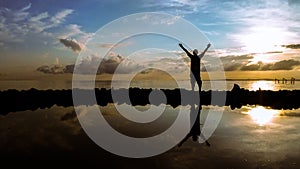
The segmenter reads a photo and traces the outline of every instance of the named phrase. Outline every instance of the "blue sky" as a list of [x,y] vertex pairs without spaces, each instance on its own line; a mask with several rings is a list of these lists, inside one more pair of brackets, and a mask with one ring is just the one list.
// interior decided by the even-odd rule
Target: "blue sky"
[[201,30],[213,44],[215,48],[222,49],[236,47],[245,47],[250,52],[266,52],[261,50],[268,49],[272,50],[274,45],[281,45],[293,43],[300,43],[300,18],[298,1],[294,0],[246,0],[242,1],[226,0],[222,1],[212,0],[167,0],[163,1],[147,0],[136,1],[106,0],[75,1],[59,0],[0,0],[0,33],[1,67],[11,67],[19,65],[36,65],[51,64],[57,62],[67,64],[74,63],[78,53],[66,48],[63,44],[59,42],[59,38],[72,39],[79,44],[84,44],[87,39],[93,35],[93,33],[106,24],[120,17],[139,12],[164,12],[181,17],[189,21]]

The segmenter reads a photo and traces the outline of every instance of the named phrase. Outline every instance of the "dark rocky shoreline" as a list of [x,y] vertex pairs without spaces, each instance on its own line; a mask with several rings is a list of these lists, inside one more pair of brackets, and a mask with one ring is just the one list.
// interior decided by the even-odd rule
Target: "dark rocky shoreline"
[[[295,109],[300,108],[300,90],[287,90],[273,91],[267,90],[251,91],[241,88],[236,83],[231,91],[201,91],[201,95],[200,99],[201,105],[206,105],[229,106],[233,109],[238,108],[244,105],[259,105],[269,107],[273,109]],[[28,90],[24,90],[20,91],[16,90],[12,90],[0,91],[1,109],[0,114],[5,115],[11,112],[40,109],[49,108],[54,105],[66,107],[74,106],[72,98],[72,90],[43,90],[32,89]],[[141,105],[145,105],[149,104],[149,95],[152,91],[159,90],[165,93],[167,99],[167,103],[173,107],[176,107],[180,105],[198,104],[197,99],[186,99],[181,100],[181,96],[194,98],[199,92],[182,89],[150,89],[130,88],[128,89],[112,89],[120,96],[129,91],[130,102],[122,97],[117,97],[115,103],[120,104]],[[111,94],[111,89],[106,89],[102,88],[100,89],[95,89],[95,94],[97,99],[97,103],[93,103],[87,100],[83,105],[92,105],[97,104],[101,106],[105,106],[109,103],[114,103]],[[75,90],[84,96],[90,91],[82,89],[73,89]],[[157,105],[162,104],[158,99],[151,104]],[[216,98],[225,98],[212,101],[211,100],[212,95]]]

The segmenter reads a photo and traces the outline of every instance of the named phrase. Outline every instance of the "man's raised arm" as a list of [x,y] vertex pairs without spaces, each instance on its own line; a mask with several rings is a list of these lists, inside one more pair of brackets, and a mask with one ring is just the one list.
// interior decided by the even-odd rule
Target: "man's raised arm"
[[208,49],[211,45],[210,43],[209,43],[206,48],[199,56],[200,60],[202,58]]
[[185,49],[181,43],[179,43],[179,46],[185,51],[188,56],[192,55],[186,48]]

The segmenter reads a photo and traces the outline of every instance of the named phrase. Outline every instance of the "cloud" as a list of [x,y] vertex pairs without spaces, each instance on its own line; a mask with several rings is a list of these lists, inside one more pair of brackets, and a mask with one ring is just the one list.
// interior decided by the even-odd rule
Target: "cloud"
[[[96,56],[92,56],[81,61],[76,67],[76,72],[82,74],[90,74],[93,72],[97,72],[97,74],[105,74],[103,73],[111,74],[115,73],[116,68],[118,67],[118,71],[117,73],[121,74],[125,74],[130,73],[137,70],[141,70],[143,67],[143,65],[138,64],[131,60],[123,57],[122,56],[111,53],[108,57],[104,58],[101,58]],[[37,68],[37,71],[44,73],[51,74],[72,73],[74,72],[74,70],[75,65],[70,63],[70,65],[63,66],[65,67],[59,65],[49,66],[44,66],[46,65]],[[100,65],[97,64],[100,63]]]
[[292,44],[288,45],[281,45],[284,47],[292,49],[300,49],[300,44]]
[[115,48],[124,47],[128,46],[132,44],[132,42],[124,42],[122,43],[114,44],[110,43],[100,44],[99,46],[103,48]]
[[259,62],[255,64],[246,65],[242,65],[240,68],[241,71],[251,71],[260,70],[263,65],[263,63],[261,62]]
[[[151,60],[146,63],[148,66],[158,68],[162,68],[168,72],[171,73],[179,73],[188,72],[189,70],[189,66],[190,60],[187,58],[186,57],[182,58],[174,58],[168,57],[170,58],[157,58],[157,60]],[[145,71],[144,73],[146,73]]]
[[298,0],[288,0],[289,5],[300,5],[300,1]]
[[23,7],[20,11],[22,12],[30,9],[32,4],[30,2],[27,6]]
[[36,22],[40,21],[49,17],[49,16],[48,12],[45,12],[41,13],[37,15],[30,18],[29,21]]
[[36,69],[37,71],[47,74],[60,74],[64,73],[64,69],[63,67],[59,65],[55,65],[51,67],[52,66],[43,65],[45,66],[41,66]]
[[[254,27],[263,23],[274,24],[278,25],[276,26],[283,25],[279,24],[285,19],[289,19],[289,11],[286,10],[289,9],[288,4],[286,1],[277,0],[269,1],[260,0],[254,1],[247,0],[245,1],[230,1],[224,2],[219,6],[215,9],[218,9],[220,11],[216,14],[222,14],[224,19],[226,19],[230,21],[233,21],[238,22],[245,25],[254,26]],[[279,23],[275,23],[279,21],[281,22]],[[258,3],[260,4],[258,8]]]
[[71,24],[66,26],[66,33],[62,35],[59,35],[63,38],[75,38],[79,40],[80,42],[84,42],[86,41],[94,35],[94,33],[87,33],[81,30],[81,26],[76,24]]
[[289,60],[284,60],[272,63],[268,63],[258,62],[253,64],[235,63],[230,63],[224,64],[224,70],[227,71],[264,71],[283,70],[292,70],[296,68],[298,66],[300,66],[300,61],[299,61],[291,59]]
[[242,65],[239,70],[244,71],[261,71],[278,70],[293,70],[295,67],[300,66],[300,61],[295,60],[291,59],[289,60],[284,60],[272,63],[268,63],[266,64],[262,62],[258,62],[255,64],[246,65]]
[[115,71],[118,66],[118,72],[116,73],[125,74],[130,73],[140,69],[143,68],[143,65],[141,65],[127,58],[122,57],[122,56],[111,53],[110,56],[101,60],[101,63],[97,72],[99,74],[107,73],[109,74],[113,74]]
[[[300,61],[299,61],[295,59],[287,59],[283,60],[275,61],[271,63],[265,63],[260,61],[255,63],[253,63],[253,59],[255,54],[247,54],[243,55],[230,55],[222,57],[220,57],[221,62],[222,60],[223,66],[225,71],[262,71],[283,70],[293,70],[299,66],[300,66]],[[281,57],[282,52],[277,52],[275,53],[270,53],[271,55],[278,54],[277,57]],[[215,65],[210,65],[213,66],[217,66]]]
[[75,65],[73,64],[69,64],[71,65],[66,65],[64,69],[63,68],[64,73],[73,73],[74,71],[74,69]]
[[[219,58],[221,62],[224,65],[216,65],[218,64],[214,63],[214,59],[209,59],[210,56],[205,56],[207,57],[202,60],[206,61],[205,60],[207,61],[205,65],[207,67],[201,66],[203,67],[202,71],[206,71],[206,69],[210,71],[219,70],[220,70],[219,66],[223,66],[225,72],[226,71],[231,71],[240,70],[240,69],[243,65],[247,65],[249,62],[249,60],[253,59],[253,56],[250,54],[246,54],[242,55],[230,55],[224,56]],[[213,62],[209,61],[212,60]]]
[[289,4],[300,4],[293,0],[289,1],[281,0],[274,0],[270,1],[260,0],[245,0],[243,1],[226,1],[218,2],[217,6],[216,3],[217,2],[207,3],[207,9],[210,14],[213,14],[213,18],[217,18],[211,23],[216,24],[221,26],[224,25],[224,29],[220,29],[222,33],[226,28],[226,32],[223,33],[227,39],[227,43],[231,43],[233,45],[243,45],[247,46],[251,40],[256,41],[262,43],[267,42],[280,45],[285,43],[298,42],[300,34],[298,30],[299,30],[300,26],[299,19],[300,16],[299,12],[299,8],[295,8],[294,6]]
[[293,70],[295,66],[300,66],[300,61],[295,60],[291,59],[289,60],[284,60],[273,63],[275,64],[271,64],[263,65],[267,68],[262,67],[262,70],[266,69],[269,70]]
[[39,33],[48,29],[54,28],[57,27],[64,22],[67,16],[73,13],[73,10],[69,9],[65,9],[61,11],[52,16],[49,15],[48,12],[44,12],[31,17],[28,19],[28,23],[23,23],[28,25],[31,30],[32,28],[34,32]]
[[[58,39],[64,39],[62,43],[61,40],[60,41],[62,44],[64,42],[67,43],[67,44],[71,43],[74,48],[72,48],[73,51],[78,52],[82,50],[83,49],[85,49],[85,47],[84,43],[94,35],[94,33],[88,33],[81,30],[81,26],[76,24],[69,24],[71,25],[67,25],[64,30],[55,35]],[[53,43],[57,45],[57,42]],[[67,39],[68,42],[65,42]],[[72,47],[71,46],[67,46],[70,47]],[[79,49],[80,46],[80,50]]]
[[43,32],[46,28],[48,26],[46,21],[43,20],[50,18],[48,17],[50,17],[48,13],[49,12],[44,12],[42,13],[41,13],[37,15],[32,17],[28,20],[28,24],[30,24],[30,26],[31,32],[38,33],[39,33]]
[[180,18],[179,16],[172,16],[174,17],[166,16],[162,16],[164,15],[158,16],[151,14],[147,14],[149,13],[145,14],[142,17],[136,18],[136,20],[145,22],[146,23],[151,23],[153,25],[172,25],[176,23]]
[[27,40],[32,38],[37,37],[37,39],[44,39],[40,37],[47,35],[52,35],[52,33],[47,32],[50,28],[54,28],[62,25],[65,21],[66,17],[73,13],[73,10],[69,9],[64,9],[51,16],[47,12],[37,13],[34,16],[30,11],[31,7],[31,3],[25,6],[20,9],[11,9],[0,7],[0,38],[1,36],[0,42],[5,44],[6,43],[10,43],[23,42]]
[[84,47],[84,45],[78,42],[74,39],[59,39],[60,42],[68,48],[70,48],[75,52],[80,52]]
[[38,67],[36,70],[43,73],[48,74],[58,74],[69,73],[73,73],[74,68],[74,64],[64,66],[60,65],[56,65],[56,64],[52,66],[45,65]]
[[[37,49],[41,45],[46,45],[50,47],[51,43],[53,48],[61,50],[60,43],[64,44],[67,47],[72,49],[73,51],[78,52],[84,49],[84,42],[94,35],[94,33],[88,33],[82,30],[80,25],[74,24],[66,24],[66,20],[68,16],[75,12],[71,9],[62,9],[55,13],[51,14],[47,12],[36,12],[34,13],[30,11],[31,7],[31,4],[27,5],[18,9],[11,9],[0,7],[0,48],[9,48],[14,45],[18,45],[20,47],[24,45],[27,45],[31,48],[26,47],[26,50],[32,50],[29,48]],[[29,42],[27,43],[19,43],[21,42]]]
[[173,0],[159,1],[151,0],[153,1],[144,0],[143,3],[144,5],[142,6],[153,9],[157,9],[159,11],[166,11],[170,13],[174,13],[179,14],[177,13],[185,14],[189,14],[198,12],[205,7],[208,1],[206,0]]
[[50,24],[45,28],[47,29],[58,26],[60,24],[64,22],[66,17],[74,12],[74,10],[70,9],[65,9],[61,11],[57,13],[57,14],[50,18],[50,23],[52,24]]
[[254,58],[252,57],[254,56],[247,54],[243,55],[229,55],[224,57],[220,57],[221,61],[224,62],[230,62],[243,61],[241,62],[249,61],[249,60]]
[[224,71],[232,71],[239,70],[240,69],[242,65],[239,63],[231,63],[229,64],[225,64],[224,67]]
[[221,33],[214,31],[203,31],[205,34],[210,35],[219,35]]
[[[22,24],[22,25],[17,24],[16,22],[22,22],[29,16],[29,12],[26,12],[26,10],[12,10],[7,8],[0,7],[0,30],[1,28],[0,35],[1,39],[0,40],[2,43],[9,42],[21,42],[24,40],[20,39],[20,37],[28,32],[28,28],[26,28],[26,26]],[[28,8],[27,11],[29,8],[27,7],[22,8],[24,9]]]

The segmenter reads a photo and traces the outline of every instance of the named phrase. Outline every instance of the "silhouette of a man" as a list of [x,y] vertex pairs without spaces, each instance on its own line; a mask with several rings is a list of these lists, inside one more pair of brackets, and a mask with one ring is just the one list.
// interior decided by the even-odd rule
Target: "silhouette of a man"
[[200,75],[200,64],[201,60],[208,49],[211,45],[210,43],[209,43],[204,51],[199,55],[198,54],[198,50],[196,49],[193,50],[193,54],[192,54],[185,48],[183,46],[180,42],[179,45],[183,50],[184,50],[191,60],[190,75],[190,80],[193,92],[195,87],[195,82],[197,82],[199,89],[200,92],[202,85],[202,81]]
[[[190,122],[191,128],[189,132],[186,136],[178,145],[178,147],[181,147],[185,141],[186,142],[191,136],[194,142],[197,142],[200,136],[203,139],[203,141],[204,139],[207,146],[210,146],[209,142],[207,141],[201,133],[200,124],[200,113],[202,109],[201,105],[199,104],[200,107],[199,107],[197,112],[195,105],[191,105],[190,120]],[[194,118],[196,117],[196,119],[194,122]]]

